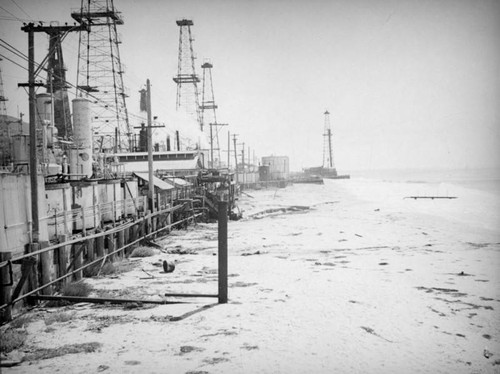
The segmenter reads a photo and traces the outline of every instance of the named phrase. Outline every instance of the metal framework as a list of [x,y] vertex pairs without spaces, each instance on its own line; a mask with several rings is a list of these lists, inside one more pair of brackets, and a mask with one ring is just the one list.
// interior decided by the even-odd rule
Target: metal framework
[[[219,134],[220,126],[218,125],[216,111],[218,107],[215,102],[213,87],[212,72],[213,64],[206,62],[201,66],[203,70],[202,91],[202,102],[200,107],[201,111],[201,122],[203,127],[210,125],[210,140],[211,150],[210,157],[211,167],[214,168],[218,166],[221,160],[220,153]],[[215,150],[215,156],[213,155]],[[212,128],[215,127],[215,130]]]
[[[124,67],[120,60],[119,45],[121,41],[117,32],[117,26],[124,23],[120,12],[116,11],[113,0],[81,0],[81,8],[70,15],[79,22],[85,22],[91,26],[91,31],[85,32],[80,32],[78,59],[77,90],[85,92],[90,99],[95,102],[93,117],[94,139],[94,146],[101,151],[112,152],[129,151],[131,147],[132,130],[129,121],[125,98],[128,97],[123,81]],[[80,96],[79,91],[76,96]]]
[[58,30],[53,32],[48,32],[49,36],[49,50],[47,70],[47,82],[46,86],[47,92],[53,94],[54,124],[58,131],[58,136],[62,137],[67,139],[71,137],[73,133],[72,128],[70,106],[67,90],[68,86],[66,80],[66,67],[64,64],[62,49],[62,42],[66,34]]
[[8,133],[8,125],[6,106],[6,101],[8,100],[4,95],[3,80],[2,76],[1,61],[4,60],[0,58],[0,166],[4,164],[9,158],[10,154],[9,150]]
[[323,167],[326,168],[334,168],[334,167],[331,138],[332,136],[330,124],[330,120],[329,116],[330,114],[327,109],[324,113],[325,118],[324,121],[324,131],[323,135],[324,139],[323,146]]
[[198,123],[202,132],[203,130],[203,124],[200,111],[198,88],[198,84],[200,81],[195,69],[195,58],[192,44],[193,40],[190,27],[194,25],[192,20],[181,19],[176,22],[180,29],[179,39],[178,66],[177,74],[173,79],[177,86],[176,110],[182,109]]

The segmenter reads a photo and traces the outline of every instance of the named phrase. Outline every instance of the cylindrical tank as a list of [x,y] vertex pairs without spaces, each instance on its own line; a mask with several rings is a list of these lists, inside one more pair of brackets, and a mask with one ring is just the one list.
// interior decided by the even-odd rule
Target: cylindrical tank
[[[91,103],[88,99],[82,98],[77,98],[72,101],[73,107],[73,112],[74,144],[70,151],[69,158],[70,174],[78,174],[82,176],[90,177],[92,174],[92,154],[93,146],[91,116],[90,107]],[[73,179],[77,179],[80,177],[72,178]]]
[[51,94],[47,93],[36,94],[36,116],[37,126],[41,126],[42,123],[49,124],[47,123],[53,124],[54,122],[52,106],[52,101],[53,99]]
[[69,149],[69,168],[70,166],[69,174],[75,174],[71,179],[76,180],[92,176],[92,155],[89,148],[85,149],[77,147],[73,147]]
[[12,136],[12,156],[14,165],[23,164],[29,164],[29,135],[24,135],[20,134]]
[[88,148],[92,148],[92,134],[91,111],[90,109],[91,103],[88,99],[82,98],[77,98],[72,100],[73,108],[73,117],[74,139],[74,145],[79,147]]

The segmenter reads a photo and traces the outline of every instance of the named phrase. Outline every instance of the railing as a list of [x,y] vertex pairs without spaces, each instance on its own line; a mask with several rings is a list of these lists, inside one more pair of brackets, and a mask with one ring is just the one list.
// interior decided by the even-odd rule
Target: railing
[[[81,279],[83,270],[97,264],[103,264],[107,260],[120,256],[142,240],[152,237],[184,223],[192,222],[203,213],[195,213],[190,203],[183,203],[156,212],[144,215],[141,219],[121,224],[108,230],[50,245],[46,242],[38,243],[39,250],[34,245],[31,252],[12,258],[5,258],[6,253],[0,253],[4,257],[0,263],[1,286],[0,301],[0,310],[3,314],[2,320],[9,320],[11,315],[11,306],[57,283],[65,280],[69,277],[75,276],[76,280]],[[25,284],[31,273],[36,273],[35,266],[39,261],[42,275],[34,279],[41,279],[26,292],[22,293]],[[14,284],[13,265],[21,265],[21,277],[11,295],[10,289]],[[175,222],[171,222],[172,214],[179,210],[185,211],[186,215]],[[56,252],[59,266],[52,272]],[[85,259],[83,255],[84,251],[87,255]],[[68,265],[71,256],[71,261]]]

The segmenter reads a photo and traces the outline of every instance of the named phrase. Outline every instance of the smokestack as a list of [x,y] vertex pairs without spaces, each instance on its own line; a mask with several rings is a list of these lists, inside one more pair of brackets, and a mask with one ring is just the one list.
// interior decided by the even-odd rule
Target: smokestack
[[171,149],[170,136],[167,136],[166,142],[167,146],[167,151],[171,151]]
[[176,130],[176,137],[177,151],[180,151],[180,143],[179,136],[179,132],[180,131]]

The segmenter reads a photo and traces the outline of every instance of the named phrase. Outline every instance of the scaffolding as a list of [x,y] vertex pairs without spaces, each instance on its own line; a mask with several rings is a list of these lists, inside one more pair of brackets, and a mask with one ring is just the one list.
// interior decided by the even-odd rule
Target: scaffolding
[[130,151],[132,132],[129,121],[125,98],[128,97],[123,81],[124,67],[120,60],[119,45],[121,41],[117,31],[117,26],[124,23],[120,12],[116,11],[113,0],[81,0],[81,8],[72,12],[71,16],[78,22],[85,22],[91,26],[91,31],[80,31],[78,57],[77,96],[81,96],[82,91],[95,103],[93,117],[94,147],[101,152],[119,152]]
[[176,22],[180,29],[178,59],[178,69],[177,74],[173,79],[177,86],[176,109],[182,110],[199,124],[200,130],[203,131],[203,125],[200,110],[198,90],[198,84],[200,80],[195,70],[195,58],[192,44],[193,40],[190,27],[194,25],[192,20],[181,19]]

